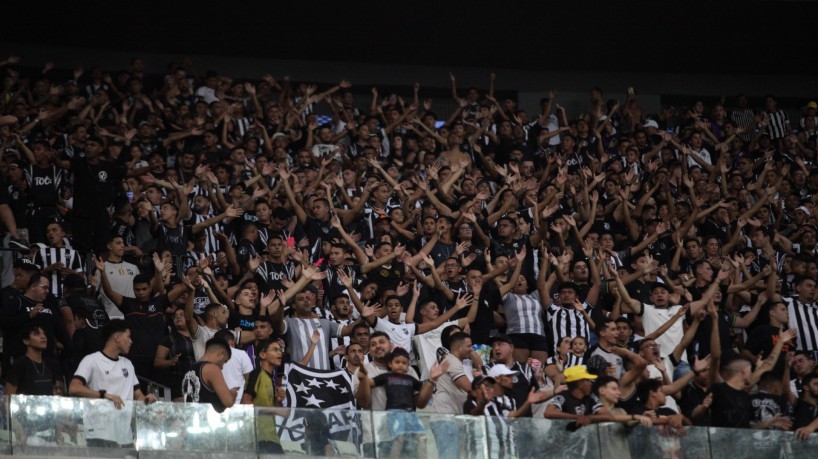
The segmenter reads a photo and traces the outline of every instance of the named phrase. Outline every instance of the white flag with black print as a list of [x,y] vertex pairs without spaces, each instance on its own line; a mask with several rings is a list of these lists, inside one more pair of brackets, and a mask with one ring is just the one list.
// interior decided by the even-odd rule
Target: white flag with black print
[[312,369],[295,363],[285,364],[287,406],[291,409],[286,420],[278,423],[280,438],[284,441],[290,441],[302,444],[303,448],[310,449],[317,443],[330,444],[337,450],[345,441],[358,446],[361,442],[361,431],[360,416],[356,411],[351,375],[345,370],[328,371]]

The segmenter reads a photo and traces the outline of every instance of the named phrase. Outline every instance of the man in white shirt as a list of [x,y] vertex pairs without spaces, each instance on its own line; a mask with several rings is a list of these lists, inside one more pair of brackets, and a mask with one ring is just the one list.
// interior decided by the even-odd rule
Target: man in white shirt
[[132,343],[130,327],[126,321],[120,319],[110,320],[103,330],[102,337],[105,343],[103,350],[86,356],[80,363],[69,386],[69,392],[71,396],[107,400],[107,402],[90,403],[87,409],[83,412],[87,446],[112,447],[128,447],[134,444],[134,434],[131,429],[132,405],[124,403],[136,400],[151,403],[157,400],[152,394],[144,395],[141,391],[133,364],[123,356],[129,353]]
[[[683,305],[671,305],[670,300],[670,287],[660,282],[655,282],[651,290],[651,304],[642,302],[631,298],[618,273],[614,271],[614,275],[622,300],[622,313],[641,315],[645,334],[649,335],[674,318]],[[661,348],[661,355],[668,369],[674,368],[673,379],[677,379],[687,373],[690,369],[686,353],[682,353],[680,361],[675,364],[669,360],[669,356],[681,341],[684,334],[683,321],[677,320],[661,335],[654,340]],[[689,304],[689,316],[696,316],[713,297],[721,282],[728,278],[731,271],[724,266],[719,271],[714,281],[703,294],[702,298]]]
[[[225,329],[229,316],[229,310],[227,306],[216,303],[210,303],[205,309],[205,322],[203,326],[199,325],[194,315],[194,294],[195,290],[194,286],[187,281],[184,282],[188,292],[188,298],[185,305],[185,318],[190,336],[193,343],[194,356],[198,361],[205,352],[207,341],[214,337],[219,331]],[[246,345],[254,340],[254,336],[251,332],[242,334],[240,328],[235,331],[229,331],[234,335],[234,339],[238,340],[240,345]],[[267,301],[271,300],[268,296]]]
[[253,365],[251,360],[246,352],[240,349],[235,348],[235,336],[232,330],[223,329],[216,333],[214,337],[223,340],[229,344],[231,348],[231,358],[222,366],[222,371],[226,385],[229,389],[238,388],[235,404],[239,403],[243,394],[245,386],[249,376],[253,369]]
[[[105,264],[105,271],[112,290],[127,298],[134,298],[135,296],[133,289],[133,279],[140,274],[139,268],[135,265],[124,261],[125,245],[123,237],[118,235],[112,235],[107,244],[108,254]],[[105,294],[99,284],[96,285],[99,294],[99,298],[105,307],[106,311],[111,319],[117,318],[119,319],[124,318],[122,311]]]
[[219,100],[215,94],[218,84],[219,78],[215,71],[208,71],[205,81],[205,84],[197,89],[195,94],[197,98],[207,103],[208,105]]
[[712,160],[710,152],[703,146],[702,135],[695,131],[690,137],[689,141],[690,143],[690,152],[687,159],[688,167],[700,166],[706,169],[712,169]]

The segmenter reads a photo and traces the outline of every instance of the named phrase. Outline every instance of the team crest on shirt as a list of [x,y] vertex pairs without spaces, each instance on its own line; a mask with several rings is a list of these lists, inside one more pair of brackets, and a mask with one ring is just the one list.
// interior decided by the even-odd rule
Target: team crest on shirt
[[127,369],[128,368],[122,368],[122,372],[124,377],[127,378],[129,377],[129,373]]
[[152,313],[156,312],[156,308],[155,305],[151,304],[147,307],[148,312]]
[[389,276],[389,270],[385,269],[382,269],[380,273],[381,276],[384,277],[384,278]]
[[108,177],[108,175],[107,171],[99,171],[98,173],[98,177],[99,181],[104,182],[106,182]]

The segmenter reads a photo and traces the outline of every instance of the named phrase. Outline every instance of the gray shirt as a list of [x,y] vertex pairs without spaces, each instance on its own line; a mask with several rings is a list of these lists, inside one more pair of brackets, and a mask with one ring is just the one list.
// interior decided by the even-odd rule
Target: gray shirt
[[436,389],[432,397],[431,404],[431,412],[442,414],[463,414],[463,406],[467,399],[467,393],[458,386],[455,381],[461,378],[466,378],[462,361],[447,353],[445,359],[449,364],[448,369],[437,381]]
[[286,341],[289,347],[291,360],[297,362],[305,356],[311,344],[311,339],[314,330],[318,330],[320,334],[319,342],[307,366],[319,370],[331,370],[329,357],[330,339],[338,337],[341,329],[339,323],[325,319],[314,318],[306,319],[287,317],[285,321],[285,327]]

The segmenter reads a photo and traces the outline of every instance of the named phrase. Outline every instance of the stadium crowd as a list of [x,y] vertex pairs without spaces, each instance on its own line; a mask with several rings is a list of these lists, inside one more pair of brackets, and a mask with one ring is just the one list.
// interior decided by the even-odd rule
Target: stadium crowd
[[[210,403],[219,411],[238,403],[281,407],[285,400],[284,361],[319,370],[348,370],[359,408],[393,412],[396,438],[419,432],[411,410],[508,418],[531,416],[572,420],[580,427],[594,422],[794,430],[802,440],[818,428],[818,328],[816,208],[818,132],[815,102],[806,102],[793,122],[771,94],[756,108],[742,94],[708,108],[694,98],[684,110],[664,105],[658,113],[647,113],[631,88],[625,101],[607,100],[601,88],[592,88],[587,110],[567,114],[554,90],[542,99],[539,113],[526,113],[512,100],[496,100],[492,73],[487,91],[460,88],[450,74],[454,111],[440,114],[417,82],[411,94],[354,95],[348,80],[328,88],[266,76],[245,81],[212,71],[200,75],[189,61],[171,67],[165,76],[147,75],[141,58],[117,73],[79,67],[65,80],[50,62],[35,71],[12,55],[2,62],[0,219],[4,227],[0,319],[3,336],[2,377],[6,394],[53,394],[110,399],[114,408],[129,400],[155,400],[145,381],[156,381],[171,388],[173,400]],[[456,444],[452,424],[432,425],[442,457]],[[105,432],[95,442],[117,441],[118,432]],[[277,452],[275,433],[259,439]]]

